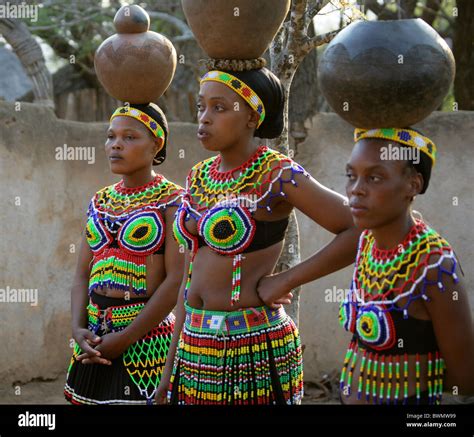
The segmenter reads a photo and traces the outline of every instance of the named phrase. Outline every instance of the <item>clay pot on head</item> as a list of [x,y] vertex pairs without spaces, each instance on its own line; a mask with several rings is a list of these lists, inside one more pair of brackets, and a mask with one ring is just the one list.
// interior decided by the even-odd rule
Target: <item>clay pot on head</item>
[[327,47],[320,61],[318,69],[318,78],[321,91],[334,111],[344,119],[353,125],[361,128],[406,127],[421,121],[441,105],[453,81],[455,72],[455,63],[453,55],[448,46],[435,30],[421,19],[408,19],[391,21],[361,21],[353,23],[339,33]]
[[100,45],[95,54],[94,65],[99,80],[109,94],[119,100],[135,104],[148,103],[156,100],[166,91],[172,80],[176,67],[176,52],[173,45],[165,36],[149,30],[150,19],[145,10],[136,5],[128,5],[120,8],[114,17],[114,23],[117,33],[107,39]]
[[231,1],[219,0],[182,0],[182,6],[189,25],[196,38],[197,42],[209,57],[220,59],[254,59],[262,56],[280,28],[290,8],[291,0],[235,0]]

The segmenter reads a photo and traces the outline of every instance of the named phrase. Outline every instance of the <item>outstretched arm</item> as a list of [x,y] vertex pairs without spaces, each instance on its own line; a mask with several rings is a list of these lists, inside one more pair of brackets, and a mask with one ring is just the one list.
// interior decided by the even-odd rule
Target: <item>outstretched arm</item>
[[355,261],[360,230],[355,227],[345,197],[323,186],[313,178],[298,174],[294,177],[298,185],[284,184],[284,192],[286,201],[309,217],[316,223],[337,236],[332,241],[303,262],[281,273],[263,278],[259,283],[258,293],[264,302],[269,305],[299,286],[329,274],[351,264]]

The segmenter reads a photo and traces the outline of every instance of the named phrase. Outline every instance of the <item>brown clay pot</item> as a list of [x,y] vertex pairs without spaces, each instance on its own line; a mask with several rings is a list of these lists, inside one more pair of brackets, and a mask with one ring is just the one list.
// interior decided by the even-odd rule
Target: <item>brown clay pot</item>
[[176,52],[174,46],[165,36],[149,30],[149,17],[145,10],[136,5],[128,5],[120,8],[114,17],[114,23],[117,33],[107,39],[100,45],[95,54],[94,65],[99,80],[109,94],[121,101],[138,104],[155,101],[166,91],[172,80],[176,67]]
[[335,112],[354,126],[364,128],[405,127],[410,126],[422,120],[441,105],[454,79],[455,63],[453,55],[448,46],[433,28],[421,19],[409,19],[389,21],[361,21],[353,23],[341,31],[327,47],[320,61],[318,69],[318,78],[321,91]]
[[182,0],[182,6],[189,25],[199,44],[209,57],[221,59],[254,59],[263,55],[282,24],[290,8],[291,0]]

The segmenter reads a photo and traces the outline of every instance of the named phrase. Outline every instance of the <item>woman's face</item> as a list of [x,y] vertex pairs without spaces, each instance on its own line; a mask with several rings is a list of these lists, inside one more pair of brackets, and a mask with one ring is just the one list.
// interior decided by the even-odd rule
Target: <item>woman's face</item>
[[156,141],[150,131],[139,121],[127,116],[118,116],[113,118],[107,131],[107,139],[105,145],[106,156],[109,160],[110,167],[112,172],[118,174],[130,174],[152,165],[154,157],[158,151],[163,140],[157,138]]
[[245,100],[227,86],[217,82],[210,81],[202,84],[201,86],[197,104],[199,128],[197,137],[206,149],[214,151],[220,151],[238,143],[242,141],[246,141],[253,136],[253,133],[257,126],[258,115],[247,103]]
[[397,219],[409,209],[412,199],[421,189],[423,181],[421,176],[409,168],[406,160],[385,160],[381,159],[382,148],[388,146],[390,142],[382,139],[364,139],[357,142],[354,147],[349,161],[346,167],[347,179],[346,192],[354,222],[360,229],[373,229],[388,224]]

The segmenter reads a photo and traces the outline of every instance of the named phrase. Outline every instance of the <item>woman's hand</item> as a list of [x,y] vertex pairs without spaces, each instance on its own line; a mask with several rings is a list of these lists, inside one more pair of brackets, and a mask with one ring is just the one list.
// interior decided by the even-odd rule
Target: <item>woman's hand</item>
[[[130,345],[130,343],[123,331],[119,332],[115,332],[106,334],[101,337],[101,342],[95,347],[95,351],[99,352],[101,357],[107,361],[106,365],[107,364],[111,364],[110,360],[112,360],[120,356]],[[85,356],[81,356],[83,360],[83,364],[89,364],[97,361],[91,361],[90,357]]]
[[85,328],[80,328],[73,331],[73,337],[83,353],[76,358],[77,361],[81,361],[84,363],[85,358],[90,363],[110,364],[110,361],[106,360],[101,357],[101,352],[94,348],[101,343],[102,339],[98,336],[94,334],[89,330]]
[[167,393],[168,392],[169,380],[168,378],[163,378],[163,376],[158,387],[155,394],[155,403],[158,405],[164,405],[168,404]]
[[273,309],[278,309],[281,305],[290,304],[293,297],[290,286],[284,278],[284,274],[281,273],[262,277],[257,285],[257,294],[266,305]]

